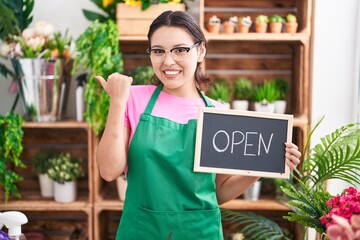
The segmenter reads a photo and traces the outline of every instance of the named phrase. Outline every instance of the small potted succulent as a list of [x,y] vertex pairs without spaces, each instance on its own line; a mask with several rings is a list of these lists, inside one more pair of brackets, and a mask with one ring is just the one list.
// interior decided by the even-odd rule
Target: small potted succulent
[[250,79],[242,77],[239,78],[234,81],[233,89],[234,99],[232,102],[232,105],[233,109],[242,110],[248,110],[249,106],[249,100],[251,99],[252,93],[252,83]]
[[293,14],[290,13],[286,15],[285,20],[286,18],[285,28],[287,33],[296,33],[297,31],[298,25],[296,16]]
[[265,81],[263,84],[255,86],[253,90],[253,99],[255,103],[255,111],[264,112],[274,113],[275,109],[275,106],[274,101],[278,99],[279,97],[279,93],[277,89],[277,87],[274,81]]
[[252,24],[252,21],[250,16],[245,16],[247,17],[242,17],[238,18],[238,32],[243,33],[248,33],[250,28]]
[[265,33],[267,32],[267,28],[269,20],[268,16],[264,15],[258,15],[255,20],[255,31],[258,33]]
[[220,33],[221,23],[221,19],[219,18],[215,15],[214,15],[209,19],[208,26],[208,31],[211,33]]
[[281,16],[277,14],[273,14],[269,19],[269,24],[271,34],[272,33],[281,33],[282,31],[283,24],[284,22],[284,18]]
[[228,19],[228,20],[223,22],[223,29],[224,33],[234,33],[235,31],[235,27],[237,26],[238,20],[237,16],[233,16]]
[[50,159],[50,163],[49,168],[47,172],[49,176],[54,182],[54,197],[56,202],[66,203],[71,202],[75,200],[77,195],[77,180],[84,176],[84,171],[81,164],[81,161],[72,157],[69,153],[60,153],[60,154]]
[[33,171],[38,175],[40,188],[40,192],[42,197],[53,197],[53,183],[52,179],[48,176],[47,172],[49,168],[50,164],[49,160],[56,156],[56,153],[53,151],[41,151],[36,154],[32,159],[32,163]]
[[208,97],[209,97],[222,103],[228,108],[230,108],[231,91],[228,83],[225,79],[219,78],[220,79],[216,79],[214,84],[210,87],[207,93]]

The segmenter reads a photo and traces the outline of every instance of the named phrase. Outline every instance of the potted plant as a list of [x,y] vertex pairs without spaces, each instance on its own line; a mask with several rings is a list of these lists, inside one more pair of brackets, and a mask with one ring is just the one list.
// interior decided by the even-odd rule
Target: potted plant
[[255,86],[253,90],[253,99],[255,103],[255,111],[265,112],[274,113],[275,109],[275,106],[274,101],[278,99],[279,97],[279,93],[276,86],[274,81],[265,81],[263,84]]
[[298,26],[297,19],[295,15],[291,13],[290,13],[286,15],[285,20],[286,18],[285,28],[287,33],[296,33],[297,31]]
[[258,33],[265,33],[267,32],[267,28],[269,20],[268,16],[264,15],[258,15],[255,20],[255,31]]
[[244,110],[248,110],[249,106],[249,100],[251,99],[252,93],[252,83],[250,79],[242,77],[241,77],[237,79],[236,79],[233,86],[233,90],[234,100],[232,101],[232,105],[233,109]]
[[54,157],[49,160],[49,167],[47,173],[50,178],[54,181],[54,197],[55,201],[64,203],[71,202],[75,200],[77,195],[77,180],[84,176],[84,171],[81,164],[80,160],[72,158],[71,153],[61,153]]
[[286,96],[288,93],[290,88],[289,83],[288,81],[282,78],[276,78],[272,80],[275,84],[278,92],[279,92],[279,98],[274,102],[275,104],[275,113],[277,113],[284,114],[286,110]]
[[273,33],[281,33],[282,31],[282,27],[284,22],[284,18],[281,16],[277,14],[273,14],[275,15],[270,16],[269,20],[270,32]]
[[230,34],[235,32],[235,27],[236,27],[238,22],[238,18],[235,16],[230,17],[228,20],[227,20],[223,22],[223,31],[224,33],[228,33]]
[[22,140],[23,138],[23,134],[22,125],[24,121],[20,115],[11,112],[3,116],[0,115],[0,178],[0,187],[4,193],[4,202],[6,203],[11,195],[20,198],[21,196],[19,192],[16,184],[24,179],[15,172],[13,167],[20,167],[24,168],[25,165],[20,158],[20,156],[23,150]]
[[219,78],[220,79],[216,79],[214,84],[210,87],[207,93],[208,97],[209,97],[222,103],[228,108],[230,108],[231,91],[228,83],[225,79]]
[[248,33],[250,28],[252,24],[252,21],[250,16],[245,16],[247,17],[242,17],[238,18],[238,32],[243,33]]
[[220,33],[221,25],[221,19],[219,18],[215,15],[214,15],[209,19],[208,24],[208,28],[207,28],[209,33],[216,33],[216,34]]
[[109,104],[109,97],[98,81],[94,77],[95,74],[102,76],[105,78],[114,72],[123,72],[123,61],[121,52],[119,51],[118,32],[118,28],[114,21],[110,20],[102,23],[96,20],[76,39],[77,53],[73,68],[73,72],[83,71],[84,70],[88,71],[89,78],[85,87],[85,92],[84,97],[86,106],[85,119],[92,128],[95,134],[98,135],[102,132],[105,126]]
[[152,66],[148,65],[144,66],[139,66],[134,69],[134,71],[132,71],[131,75],[133,79],[132,85],[144,85],[149,84],[151,78],[153,77],[154,73]]
[[33,171],[38,175],[40,188],[41,196],[46,197],[52,197],[54,196],[53,189],[53,182],[51,178],[49,178],[47,171],[48,171],[50,163],[50,159],[51,159],[57,155],[54,151],[39,151],[32,159],[32,163]]

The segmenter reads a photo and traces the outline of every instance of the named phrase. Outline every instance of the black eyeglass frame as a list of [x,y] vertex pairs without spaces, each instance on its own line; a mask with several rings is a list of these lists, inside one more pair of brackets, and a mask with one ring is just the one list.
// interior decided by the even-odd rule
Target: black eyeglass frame
[[[197,42],[193,45],[189,47],[177,47],[170,49],[170,51],[168,52],[173,53],[171,52],[177,49],[185,49],[185,50],[187,53],[192,49],[198,46],[202,41],[198,41],[200,42]],[[149,47],[146,51],[147,55],[148,53],[150,57],[150,55],[152,50],[163,50],[165,54],[166,51],[164,49],[156,48],[153,49]]]

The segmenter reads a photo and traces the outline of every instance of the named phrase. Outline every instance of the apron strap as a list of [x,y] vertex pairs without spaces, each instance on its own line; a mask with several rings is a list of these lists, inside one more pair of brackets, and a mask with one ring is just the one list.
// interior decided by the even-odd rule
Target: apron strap
[[[163,88],[163,86],[162,84],[158,86],[157,87],[151,97],[148,103],[144,112],[146,114],[151,115],[152,110],[160,93]],[[197,89],[201,97],[204,101],[206,105],[206,107],[214,107],[214,106],[210,100],[198,89]]]

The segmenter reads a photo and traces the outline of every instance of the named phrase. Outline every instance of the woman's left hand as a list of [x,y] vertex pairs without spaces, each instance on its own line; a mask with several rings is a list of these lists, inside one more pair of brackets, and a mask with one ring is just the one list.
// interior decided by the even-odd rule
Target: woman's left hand
[[296,167],[300,162],[301,153],[300,152],[295,144],[291,143],[285,143],[286,148],[286,163],[289,167],[291,171],[295,169]]

